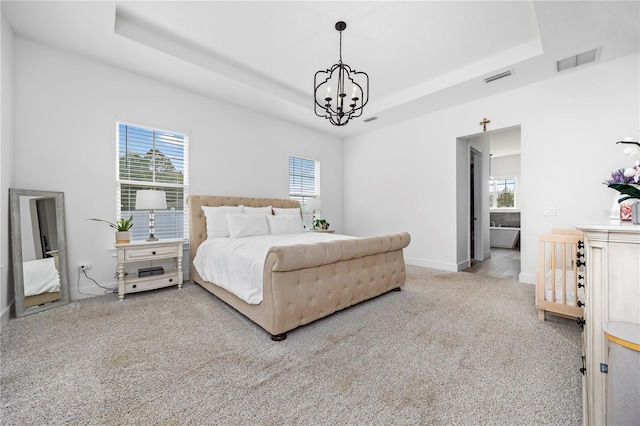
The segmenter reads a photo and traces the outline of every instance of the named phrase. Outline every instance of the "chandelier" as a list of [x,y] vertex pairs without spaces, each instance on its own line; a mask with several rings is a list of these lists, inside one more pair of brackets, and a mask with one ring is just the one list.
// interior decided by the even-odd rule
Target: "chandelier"
[[[327,118],[332,125],[340,126],[346,125],[350,119],[360,117],[363,112],[363,107],[368,103],[369,81],[368,75],[364,72],[357,72],[342,62],[342,32],[346,27],[346,22],[340,21],[335,24],[336,29],[340,34],[340,53],[339,62],[326,71],[317,71],[314,78],[314,94],[315,98],[314,109],[317,116]],[[347,93],[350,94],[347,100]]]

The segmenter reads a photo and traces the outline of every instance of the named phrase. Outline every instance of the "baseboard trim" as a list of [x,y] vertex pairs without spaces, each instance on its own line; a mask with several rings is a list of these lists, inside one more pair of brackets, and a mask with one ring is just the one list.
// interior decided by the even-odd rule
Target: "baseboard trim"
[[0,328],[4,328],[8,323],[10,319],[11,311],[12,311],[13,303],[11,303],[2,313],[0,317]]
[[533,274],[520,273],[519,276],[519,282],[522,283],[528,284],[535,285],[535,282],[536,276]]
[[442,262],[435,261],[431,261],[424,259],[413,258],[409,257],[405,257],[405,261],[408,265],[424,267],[433,269],[442,270],[450,272],[459,272],[458,265]]
[[457,264],[457,268],[456,272],[464,271],[470,267],[471,267],[471,261],[467,260]]

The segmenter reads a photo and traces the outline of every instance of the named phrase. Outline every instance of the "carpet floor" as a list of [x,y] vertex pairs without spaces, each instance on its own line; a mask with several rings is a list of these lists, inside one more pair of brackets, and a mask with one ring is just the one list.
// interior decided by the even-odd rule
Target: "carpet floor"
[[0,351],[1,424],[11,425],[78,424],[103,425],[211,425],[454,425],[578,425],[582,424],[580,328],[571,320],[549,316],[547,322],[538,321],[534,303],[534,287],[509,280],[464,273],[450,273],[409,266],[407,283],[401,292],[391,292],[288,333],[287,340],[273,343],[267,333],[197,285],[186,284],[182,290],[171,288],[129,295],[120,303],[115,294],[76,301],[64,307],[10,321],[2,331]]

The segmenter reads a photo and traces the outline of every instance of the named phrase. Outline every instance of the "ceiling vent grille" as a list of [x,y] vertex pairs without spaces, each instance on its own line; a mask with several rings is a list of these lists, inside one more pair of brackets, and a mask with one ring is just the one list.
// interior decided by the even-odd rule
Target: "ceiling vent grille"
[[512,70],[508,70],[498,74],[488,77],[484,79],[486,83],[489,83],[502,78],[510,76],[513,74]]
[[365,122],[370,122],[378,119],[378,117],[377,117],[373,116],[375,117],[370,117],[363,120]]
[[595,49],[588,51],[557,61],[556,65],[557,67],[557,72],[576,67],[584,64],[596,61],[598,49]]

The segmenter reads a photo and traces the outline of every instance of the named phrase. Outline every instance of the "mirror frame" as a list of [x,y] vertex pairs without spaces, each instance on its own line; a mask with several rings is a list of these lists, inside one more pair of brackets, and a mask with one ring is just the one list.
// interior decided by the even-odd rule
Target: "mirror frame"
[[[14,290],[14,301],[16,317],[21,317],[65,305],[70,303],[70,291],[68,279],[65,224],[64,199],[64,193],[53,191],[29,190],[23,189],[9,188],[10,206],[10,221]],[[55,202],[56,214],[56,228],[58,236],[60,288],[61,297],[59,300],[46,303],[42,305],[25,308],[24,280],[23,269],[22,238],[20,202],[20,196],[53,198]]]

